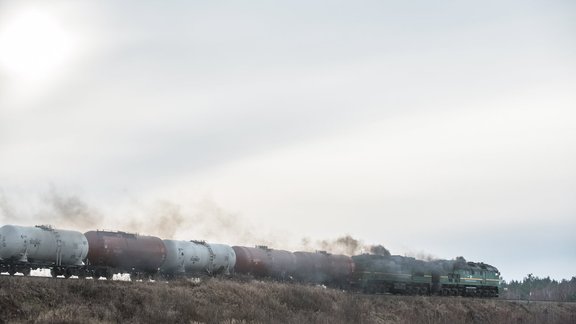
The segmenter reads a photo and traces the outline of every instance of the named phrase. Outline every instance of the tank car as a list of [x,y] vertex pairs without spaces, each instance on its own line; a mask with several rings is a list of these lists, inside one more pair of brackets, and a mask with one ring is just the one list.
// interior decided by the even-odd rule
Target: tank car
[[334,283],[338,283],[341,287],[345,287],[349,284],[355,265],[351,257],[343,255],[328,254],[329,265],[328,269],[328,273],[330,277]]
[[89,244],[85,236],[80,232],[60,229],[56,229],[46,225],[30,227],[11,225],[5,225],[0,228],[0,271],[9,273],[12,275],[18,272],[29,275],[31,269],[46,268],[50,268],[53,275],[63,274],[68,277],[83,265],[83,261],[86,257],[89,249]]
[[195,241],[195,243],[206,246],[206,247],[210,252],[213,257],[211,268],[208,269],[212,274],[216,274],[220,273],[228,275],[233,271],[236,261],[236,255],[234,250],[230,246],[223,244],[218,244],[212,243],[208,244],[202,241]]
[[292,253],[288,251],[271,249],[266,246],[256,246],[256,248],[240,246],[234,246],[233,248],[236,253],[237,259],[235,270],[237,273],[250,274],[259,277],[269,277],[280,280],[291,279],[296,270],[296,256]]
[[90,247],[87,258],[89,265],[93,267],[95,272],[93,276],[97,277],[101,276],[105,276],[109,278],[116,273],[129,273],[132,279],[147,279],[157,274],[159,269],[166,259],[166,249],[164,243],[160,238],[152,236],[147,236],[123,232],[101,231],[89,231],[84,234],[89,243]]
[[297,267],[296,262],[296,256],[292,252],[281,250],[269,249],[268,253],[272,262],[269,270],[272,277],[278,279],[283,280],[292,279]]
[[296,259],[296,268],[295,277],[300,281],[316,283],[342,287],[347,286],[354,269],[354,263],[350,257],[342,255],[333,255],[323,251],[318,251],[314,253],[308,252],[294,252]]
[[203,241],[190,241],[164,240],[164,244],[166,248],[166,259],[160,270],[165,277],[172,277],[180,275],[201,274],[206,274],[210,275],[217,274],[230,274],[234,268],[236,261],[236,255],[234,251],[230,246],[222,244],[210,244]]

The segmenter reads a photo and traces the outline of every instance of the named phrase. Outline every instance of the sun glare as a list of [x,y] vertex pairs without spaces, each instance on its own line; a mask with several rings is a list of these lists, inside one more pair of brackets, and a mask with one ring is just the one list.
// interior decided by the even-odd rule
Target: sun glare
[[9,77],[21,81],[45,81],[53,79],[72,57],[74,50],[74,41],[71,32],[65,29],[56,17],[47,12],[30,9],[26,9],[4,17],[0,23],[0,71]]

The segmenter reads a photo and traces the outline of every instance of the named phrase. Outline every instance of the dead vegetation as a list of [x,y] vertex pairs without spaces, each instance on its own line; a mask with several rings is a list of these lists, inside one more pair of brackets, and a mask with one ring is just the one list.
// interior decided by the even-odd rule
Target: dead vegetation
[[254,281],[246,282],[212,279],[199,283],[180,281],[166,283],[77,280],[55,280],[47,278],[30,278],[1,276],[0,281],[0,322],[57,323],[157,323],[161,322],[180,323],[576,323],[576,303],[520,303],[497,300],[485,300],[462,298],[383,296],[369,296],[353,294],[320,287]]

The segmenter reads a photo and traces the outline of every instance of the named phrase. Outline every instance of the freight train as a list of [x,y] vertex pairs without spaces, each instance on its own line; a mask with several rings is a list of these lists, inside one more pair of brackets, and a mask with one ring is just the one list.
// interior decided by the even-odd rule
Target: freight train
[[53,277],[103,278],[112,279],[114,274],[127,273],[132,280],[160,279],[165,280],[180,277],[195,277],[203,275],[247,275],[257,278],[269,278],[276,280],[318,284],[366,293],[385,293],[419,295],[454,295],[488,297],[497,297],[500,285],[500,275],[497,268],[484,263],[467,262],[462,257],[450,261],[446,260],[424,261],[387,253],[350,256],[331,254],[323,251],[313,252],[276,250],[263,246],[249,247],[207,243],[203,241],[178,241],[123,232],[105,231],[91,231],[84,233],[45,226],[28,227],[11,225],[0,226],[0,271],[12,275],[19,273],[30,275],[31,270],[49,269]]

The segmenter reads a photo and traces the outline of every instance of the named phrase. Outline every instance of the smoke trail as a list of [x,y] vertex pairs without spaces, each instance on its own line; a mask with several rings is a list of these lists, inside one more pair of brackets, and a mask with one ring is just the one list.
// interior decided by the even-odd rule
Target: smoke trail
[[137,232],[149,235],[159,236],[163,238],[173,238],[178,229],[186,225],[188,221],[182,212],[179,205],[166,201],[159,201],[149,210],[141,211],[142,216],[128,217],[127,229],[126,230],[130,232]]
[[64,191],[51,184],[46,191],[38,194],[14,197],[0,189],[0,221],[12,224],[30,226],[42,224],[52,225],[58,228],[82,231],[102,229],[122,231],[156,236],[167,239],[202,240],[220,243],[239,244],[251,246],[258,245],[268,245],[274,247],[283,247],[288,244],[280,239],[288,236],[275,233],[262,233],[239,213],[227,211],[212,200],[205,198],[198,201],[190,201],[186,203],[180,203],[169,200],[160,200],[145,202],[132,198],[127,202],[120,202],[114,206],[103,206],[99,208],[83,199],[79,194]]
[[4,190],[0,191],[0,216],[3,223],[9,223],[19,225],[27,225],[48,224],[60,228],[67,228],[78,230],[89,229],[101,223],[103,218],[99,211],[92,207],[78,196],[73,194],[68,194],[61,192],[52,184],[48,191],[44,193],[24,196],[9,196]]
[[406,257],[410,257],[414,258],[418,260],[429,261],[439,260],[440,259],[436,256],[431,254],[424,251],[409,251],[404,254]]
[[7,196],[6,195],[3,190],[0,190],[0,219],[2,222],[6,219],[13,219],[15,216],[15,211],[13,207],[10,203]]
[[[422,252],[411,252],[403,256],[391,256],[390,251],[381,245],[369,245],[347,234],[334,239],[314,240],[307,238],[302,239],[299,246],[295,247],[289,241],[288,236],[277,233],[263,233],[238,213],[227,211],[211,199],[204,199],[183,204],[167,200],[160,200],[150,203],[143,203],[131,200],[131,205],[123,212],[119,212],[122,208],[113,205],[106,214],[114,214],[113,223],[108,223],[102,212],[75,194],[64,193],[51,184],[49,190],[32,203],[15,204],[4,191],[0,189],[0,218],[4,221],[14,222],[19,225],[23,221],[31,224],[50,224],[56,227],[82,231],[106,228],[157,236],[166,239],[181,239],[186,240],[199,239],[219,243],[251,246],[258,245],[267,245],[272,248],[285,249],[291,246],[296,250],[312,251],[323,250],[333,254],[356,255],[368,253],[384,257],[383,261],[399,268],[407,264],[416,269],[424,268],[445,269],[451,268],[456,262],[465,263],[464,257],[453,260],[439,260],[432,255]],[[14,208],[22,205],[28,207],[26,210]]]
[[266,234],[258,231],[256,227],[238,213],[227,211],[212,200],[206,198],[199,201],[182,204],[167,200],[162,200],[150,203],[144,203],[131,207],[131,211],[123,218],[127,220],[122,224],[115,225],[126,231],[158,236],[164,238],[190,240],[204,240],[214,242],[253,246],[255,245],[284,246],[278,239],[282,235]]
[[66,194],[58,191],[55,186],[51,185],[49,191],[41,197],[48,209],[39,213],[38,218],[45,222],[61,227],[69,227],[78,230],[90,229],[102,224],[103,216],[96,208],[90,206],[78,196],[73,194]]
[[301,245],[304,250],[322,250],[334,254],[342,254],[350,256],[370,252],[374,254],[385,255],[390,255],[390,253],[383,245],[367,245],[362,240],[356,239],[350,235],[346,234],[346,235],[339,237],[335,239],[314,241],[309,238],[303,238],[301,241]]
[[370,247],[370,253],[377,255],[385,256],[389,256],[391,255],[390,251],[383,246],[381,245],[375,245]]

